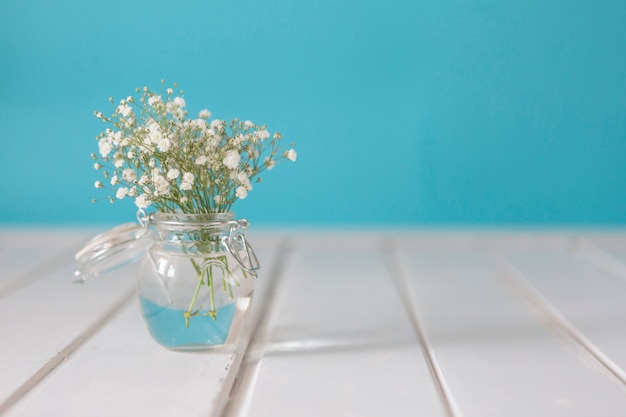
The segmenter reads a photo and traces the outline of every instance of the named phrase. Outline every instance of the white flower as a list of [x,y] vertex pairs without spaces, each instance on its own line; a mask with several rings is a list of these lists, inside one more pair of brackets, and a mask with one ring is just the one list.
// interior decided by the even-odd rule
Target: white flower
[[180,185],[180,189],[183,191],[187,191],[192,189],[195,178],[194,174],[189,172],[185,172],[183,176],[183,179]]
[[202,119],[208,119],[211,117],[211,113],[208,109],[204,109],[200,111],[198,117]]
[[111,140],[113,145],[117,146],[119,145],[121,141],[122,133],[121,131],[117,131],[117,132],[110,134]]
[[129,190],[128,195],[128,196],[132,197],[136,197],[138,192],[137,189],[138,188],[134,186]]
[[137,178],[137,174],[133,169],[129,168],[123,170],[122,175],[122,179],[127,182],[134,182]]
[[172,142],[168,137],[164,137],[158,142],[157,147],[161,152],[167,152],[170,148],[172,144]]
[[186,104],[185,100],[181,97],[176,97],[173,99],[173,103],[176,107],[183,108],[187,105]]
[[244,171],[237,173],[236,178],[237,182],[243,186],[248,191],[252,189],[252,187],[248,176]]
[[118,189],[116,193],[116,198],[120,200],[127,196],[129,192],[129,189],[125,187],[122,187]]
[[150,97],[149,96],[148,103],[149,105],[153,107],[154,107],[159,104],[162,103],[162,99],[160,95],[154,95]]
[[170,169],[167,173],[167,178],[171,180],[178,178],[180,174],[180,172],[179,170],[174,168],[175,169]]
[[252,121],[248,120],[247,119],[244,123],[244,125],[246,128],[250,128],[254,127],[254,123]]
[[213,129],[217,129],[219,130],[223,125],[223,120],[215,119],[211,121],[211,128]]
[[97,181],[94,183],[94,187],[97,188],[101,188],[103,187],[103,183],[101,181]]
[[241,134],[238,134],[230,140],[231,145],[235,147],[239,147],[245,140],[245,136]]
[[214,198],[214,200],[216,204],[220,204],[222,201],[222,197],[219,195],[215,195]]
[[114,161],[114,165],[116,168],[120,168],[123,167],[125,160],[120,158],[121,159],[117,159]]
[[189,172],[185,172],[183,176],[183,181],[188,182],[192,182],[196,179],[195,178],[194,174]]
[[190,122],[189,125],[192,129],[200,130],[203,131],[207,129],[207,123],[204,119],[198,118],[200,119],[195,119]]
[[136,206],[140,209],[144,209],[148,207],[152,204],[152,201],[144,194],[141,195],[135,198],[135,202]]
[[169,195],[170,191],[170,185],[166,178],[157,170],[154,170],[152,174],[152,181],[154,185],[155,189],[155,195],[163,196]]
[[119,178],[115,175],[111,178],[110,183],[113,186],[117,184],[118,182],[119,184]]
[[132,107],[125,103],[121,104],[117,107],[117,112],[121,114],[124,117],[128,117],[132,112]]
[[294,149],[290,149],[290,150],[284,152],[284,154],[283,154],[285,157],[293,162],[295,162],[297,158],[297,154],[295,150]]
[[261,140],[264,140],[270,137],[270,133],[266,130],[262,130],[258,132],[258,135]]
[[236,169],[237,168],[240,161],[240,157],[239,153],[235,150],[228,150],[225,156],[222,161],[224,165],[228,168],[232,169]]
[[146,174],[142,175],[137,184],[142,187],[146,185],[148,183],[149,179],[149,178]]
[[167,88],[167,90],[166,90],[168,95],[172,95],[173,93],[173,89],[171,88]]
[[94,169],[98,170],[102,168],[102,165],[99,163],[94,163]]
[[152,120],[151,121],[147,126],[148,134],[151,143],[156,144],[157,144],[162,140],[163,136],[161,129],[159,125],[156,121]]
[[242,200],[246,198],[248,193],[245,187],[241,186],[236,189],[235,196],[240,199],[242,199]]
[[274,160],[268,157],[266,157],[264,161],[267,168],[269,170],[273,169],[275,165],[276,164]]
[[197,158],[196,157],[195,164],[198,165],[206,165],[208,162],[208,158],[204,155],[202,155]]
[[110,154],[113,149],[112,143],[110,138],[109,137],[105,137],[101,139],[100,140],[98,144],[99,150],[99,152],[102,157],[106,157]]

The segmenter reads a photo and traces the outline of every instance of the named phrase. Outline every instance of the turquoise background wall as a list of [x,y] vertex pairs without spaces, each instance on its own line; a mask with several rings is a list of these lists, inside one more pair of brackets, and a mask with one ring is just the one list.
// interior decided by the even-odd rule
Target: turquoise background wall
[[145,85],[158,87],[161,79],[181,84],[192,113],[208,107],[216,117],[229,119],[235,116],[265,124],[297,143],[298,162],[277,167],[234,210],[256,223],[268,225],[402,224],[415,225],[624,225],[626,219],[626,4],[623,0],[477,1],[443,0],[200,0],[20,1],[0,0],[0,224],[84,224],[132,221],[135,210],[132,204],[90,203],[92,198],[105,196],[92,186],[98,178],[88,154],[97,150],[95,138],[104,125],[92,116],[94,110],[110,111],[108,97],[122,98]]

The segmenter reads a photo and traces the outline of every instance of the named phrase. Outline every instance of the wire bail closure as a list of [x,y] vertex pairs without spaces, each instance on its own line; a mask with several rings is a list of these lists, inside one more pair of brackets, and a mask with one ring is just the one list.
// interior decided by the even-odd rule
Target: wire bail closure
[[[250,223],[245,219],[240,219],[229,222],[230,226],[229,235],[221,237],[221,242],[226,248],[230,255],[234,258],[244,271],[248,273],[254,278],[258,278],[258,274],[257,272],[260,268],[260,263],[252,247],[247,240],[246,237],[247,229]],[[240,254],[241,250],[245,253],[245,257],[243,259]],[[237,250],[237,245],[241,246],[241,249]]]

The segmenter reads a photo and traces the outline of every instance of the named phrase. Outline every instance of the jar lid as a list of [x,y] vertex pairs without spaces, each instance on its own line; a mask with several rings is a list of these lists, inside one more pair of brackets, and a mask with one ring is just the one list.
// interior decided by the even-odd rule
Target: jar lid
[[75,256],[78,269],[75,273],[75,281],[82,282],[97,275],[136,261],[143,255],[152,241],[147,224],[140,217],[140,224],[134,223],[129,223],[118,226],[91,239]]

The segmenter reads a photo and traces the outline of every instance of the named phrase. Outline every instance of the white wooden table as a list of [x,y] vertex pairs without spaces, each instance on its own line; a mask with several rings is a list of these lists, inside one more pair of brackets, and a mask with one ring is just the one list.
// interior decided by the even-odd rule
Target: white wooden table
[[97,231],[25,230],[0,229],[0,416],[278,417],[283,416],[398,416],[457,417],[626,416],[626,232],[399,232],[393,231],[311,232],[252,232],[249,237],[263,263],[250,324],[237,348],[200,353],[175,353],[154,343],[145,329],[134,294],[135,266],[126,267],[80,285],[72,283],[74,252]]

